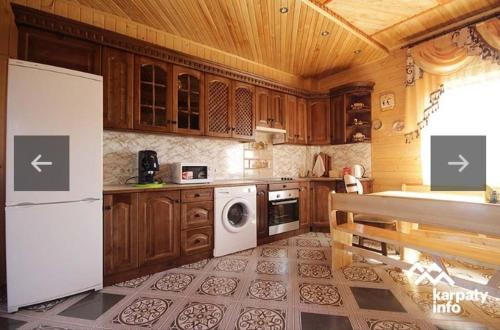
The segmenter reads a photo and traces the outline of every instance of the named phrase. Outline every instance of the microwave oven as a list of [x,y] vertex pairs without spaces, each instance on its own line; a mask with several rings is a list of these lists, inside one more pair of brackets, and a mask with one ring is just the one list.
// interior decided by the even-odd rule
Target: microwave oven
[[207,183],[212,182],[212,178],[210,177],[209,168],[208,164],[196,163],[189,163],[179,162],[172,164],[172,177],[174,182],[179,184],[202,183]]

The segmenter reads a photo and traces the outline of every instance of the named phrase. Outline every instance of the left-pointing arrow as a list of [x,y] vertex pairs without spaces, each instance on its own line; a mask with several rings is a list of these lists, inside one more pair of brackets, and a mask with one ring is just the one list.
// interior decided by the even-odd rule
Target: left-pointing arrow
[[42,170],[39,166],[43,165],[48,166],[52,165],[52,162],[48,161],[39,161],[42,156],[40,153],[31,163],[31,164],[38,172],[42,172]]

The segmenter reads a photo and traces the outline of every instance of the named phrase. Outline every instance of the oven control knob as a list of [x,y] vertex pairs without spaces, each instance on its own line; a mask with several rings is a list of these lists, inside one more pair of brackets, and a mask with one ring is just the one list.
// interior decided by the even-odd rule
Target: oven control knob
[[277,198],[280,198],[280,196],[281,195],[277,194]]

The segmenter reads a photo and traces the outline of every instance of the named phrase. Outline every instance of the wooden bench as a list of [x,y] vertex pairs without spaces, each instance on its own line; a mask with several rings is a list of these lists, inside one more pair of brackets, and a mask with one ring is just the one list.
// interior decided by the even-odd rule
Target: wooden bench
[[[352,263],[352,253],[375,259],[402,269],[409,269],[416,260],[406,260],[403,255],[399,260],[352,246],[353,235],[390,244],[400,248],[416,250],[431,256],[436,264],[448,273],[447,268],[443,259],[460,261],[494,270],[494,274],[485,284],[449,275],[455,281],[456,285],[470,289],[477,289],[488,291],[490,295],[500,297],[500,239],[496,238],[500,236],[500,205],[485,204],[479,201],[465,202],[463,197],[443,196],[427,194],[392,192],[364,195],[341,195],[331,192],[329,205],[332,240],[332,269],[339,269]],[[390,215],[399,221],[453,229],[451,233],[415,229],[409,228],[406,232],[396,231],[353,223],[352,212],[379,215]],[[348,212],[348,223],[337,224],[336,214],[338,210]]]

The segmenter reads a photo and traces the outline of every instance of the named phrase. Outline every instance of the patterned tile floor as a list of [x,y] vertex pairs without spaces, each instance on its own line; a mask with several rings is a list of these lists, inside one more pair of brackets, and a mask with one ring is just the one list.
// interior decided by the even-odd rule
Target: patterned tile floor
[[181,329],[185,330],[226,329],[315,329],[359,329],[382,330],[388,329],[409,330],[442,329],[500,329],[500,300],[490,298],[485,304],[463,303],[461,314],[433,314],[431,309],[432,303],[432,286],[426,283],[417,286],[401,272],[381,263],[355,256],[355,262],[352,266],[333,272],[330,267],[330,239],[328,234],[310,233],[224,257],[204,261],[107,287],[97,293],[88,293],[25,308],[14,314],[0,313],[0,329]]

